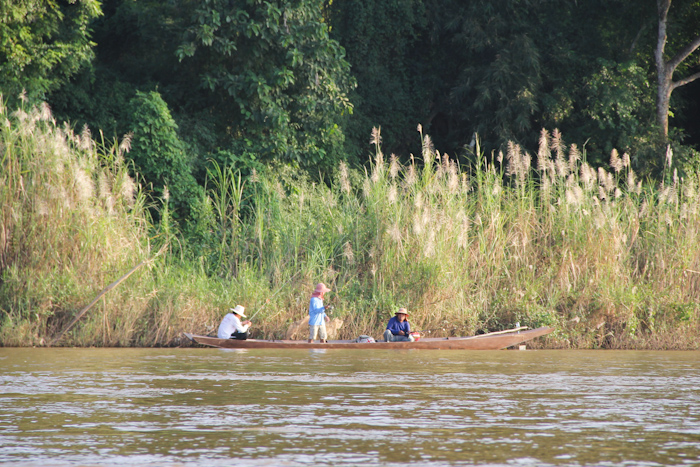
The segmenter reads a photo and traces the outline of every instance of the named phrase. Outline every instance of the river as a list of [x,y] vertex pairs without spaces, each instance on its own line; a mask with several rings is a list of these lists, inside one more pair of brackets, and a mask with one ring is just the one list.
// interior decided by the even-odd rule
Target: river
[[0,463],[29,466],[149,465],[154,466],[338,466],[450,466],[679,466],[700,464],[700,352],[592,351],[546,351],[290,350],[140,349],[0,348]]

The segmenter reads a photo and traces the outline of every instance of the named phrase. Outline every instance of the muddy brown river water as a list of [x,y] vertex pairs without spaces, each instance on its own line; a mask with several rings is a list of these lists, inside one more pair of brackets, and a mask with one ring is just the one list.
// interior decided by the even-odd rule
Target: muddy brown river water
[[146,349],[64,349],[0,348],[0,463],[30,466],[149,465],[156,466],[222,465],[251,466],[395,466],[408,464],[418,466],[700,466],[700,352],[584,351],[438,351]]

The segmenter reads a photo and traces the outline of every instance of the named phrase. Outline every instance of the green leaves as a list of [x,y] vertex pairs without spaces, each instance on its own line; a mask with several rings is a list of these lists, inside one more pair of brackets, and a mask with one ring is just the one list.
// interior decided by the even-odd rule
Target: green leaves
[[177,54],[185,67],[197,67],[201,86],[211,91],[218,98],[217,106],[230,126],[229,134],[236,139],[241,138],[256,141],[257,150],[266,160],[279,159],[297,162],[305,166],[329,165],[343,157],[343,119],[352,107],[347,95],[353,84],[349,74],[349,65],[339,44],[329,38],[327,27],[322,16],[321,3],[313,0],[237,1],[212,0],[195,7]]
[[24,88],[30,99],[40,99],[63,84],[93,57],[92,48],[95,44],[90,40],[88,26],[90,22],[101,14],[100,3],[96,0],[76,0],[72,2],[60,2],[53,0],[21,0],[10,2],[3,2],[0,6],[0,88],[5,96],[15,99]]

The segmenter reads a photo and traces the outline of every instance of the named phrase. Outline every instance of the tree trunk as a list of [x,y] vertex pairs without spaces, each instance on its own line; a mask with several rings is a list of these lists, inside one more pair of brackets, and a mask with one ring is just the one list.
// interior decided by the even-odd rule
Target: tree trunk
[[672,69],[669,74],[668,66],[664,58],[664,52],[667,39],[667,23],[668,11],[672,0],[657,0],[658,12],[658,36],[655,54],[655,59],[657,71],[657,96],[656,100],[657,116],[657,123],[660,128],[663,139],[666,142],[668,135],[668,118],[672,81]]
[[700,78],[700,72],[674,82],[673,74],[677,67],[700,46],[700,36],[696,37],[670,59],[666,61],[664,54],[667,41],[667,30],[668,14],[672,0],[657,0],[658,14],[658,36],[655,57],[657,72],[657,121],[664,141],[668,140],[668,120],[671,94],[674,89]]

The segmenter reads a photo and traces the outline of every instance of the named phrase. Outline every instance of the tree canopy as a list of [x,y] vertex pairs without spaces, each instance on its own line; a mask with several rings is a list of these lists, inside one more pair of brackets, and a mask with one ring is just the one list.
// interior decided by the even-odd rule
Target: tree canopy
[[[670,116],[668,137],[676,149],[691,159],[695,149],[689,143],[700,140],[700,130],[692,117],[700,88],[697,84],[700,1],[689,0],[629,2],[625,0],[364,0],[329,1],[317,0],[103,0],[50,1],[22,0],[1,5],[0,82],[5,96],[16,96],[25,87],[28,97],[48,100],[58,118],[105,131],[108,136],[121,136],[134,128],[131,102],[138,93],[157,93],[176,126],[175,132],[193,177],[201,184],[208,160],[233,165],[247,173],[261,163],[282,162],[310,171],[326,173],[342,159],[358,165],[367,161],[371,128],[382,127],[384,151],[406,158],[420,151],[419,123],[439,148],[467,163],[473,156],[471,150],[477,137],[486,152],[502,150],[509,141],[534,146],[541,129],[559,129],[568,142],[577,143],[592,161],[606,161],[612,149],[631,153],[633,162],[650,174],[663,158],[660,115]],[[665,24],[666,35],[663,44],[663,84],[659,79],[659,26]],[[668,96],[667,108],[658,104],[659,90]],[[666,5],[668,14],[660,19],[659,7]],[[666,92],[686,84],[682,92]]]
[[15,0],[0,3],[0,88],[5,96],[11,100],[24,91],[28,99],[45,99],[47,94],[64,84],[83,66],[88,64],[94,55],[93,48],[96,44],[91,40],[89,26],[101,13],[99,0],[75,0],[71,2],[55,0]]

